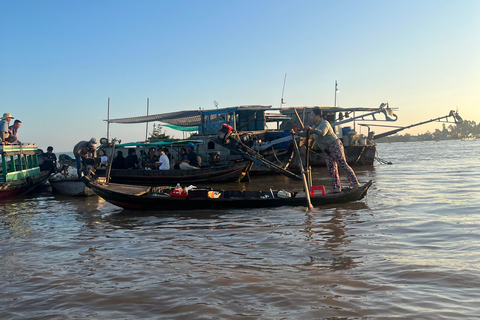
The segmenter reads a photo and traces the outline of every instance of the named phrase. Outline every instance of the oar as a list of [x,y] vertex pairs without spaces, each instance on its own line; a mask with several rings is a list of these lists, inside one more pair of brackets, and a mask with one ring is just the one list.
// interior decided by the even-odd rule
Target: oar
[[310,188],[308,187],[308,183],[306,178],[305,175],[303,164],[300,154],[299,149],[297,144],[293,133],[291,133],[293,142],[296,152],[298,156],[301,172],[302,180],[303,180],[304,188],[306,195],[307,202],[309,211],[313,210],[313,207],[311,203],[310,194]]

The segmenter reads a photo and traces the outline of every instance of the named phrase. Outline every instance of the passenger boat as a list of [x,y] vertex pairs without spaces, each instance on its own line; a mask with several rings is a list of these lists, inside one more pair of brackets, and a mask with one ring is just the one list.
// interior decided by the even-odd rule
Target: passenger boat
[[180,149],[185,148],[189,142],[201,145],[202,141],[192,140],[168,139],[169,140],[142,142],[130,142],[107,147],[100,147],[99,150],[102,150],[108,155],[111,163],[113,155],[120,151],[124,154],[128,154],[128,150],[135,149],[137,156],[148,151],[152,147],[156,149],[163,147],[167,147],[170,153],[171,169],[167,170],[124,169],[108,169],[108,166],[94,169],[96,177],[105,177],[109,174],[109,181],[115,183],[143,185],[156,185],[172,183],[187,183],[192,184],[206,182],[230,182],[242,180],[247,175],[250,168],[249,162],[242,159],[236,161],[220,163],[213,161],[202,161],[202,166],[196,169],[187,170],[173,169],[175,160],[181,159]]
[[15,197],[23,194],[29,192],[45,182],[50,174],[49,171],[41,171],[39,166],[37,154],[36,152],[38,148],[34,143],[23,143],[19,145],[0,145],[0,149],[2,164],[0,179],[0,199],[6,199]]
[[[125,184],[148,185],[153,185],[173,183],[190,183],[190,184],[206,182],[217,182],[236,181],[242,178],[247,172],[248,161],[243,161],[239,162],[216,166],[202,167],[197,169],[185,170],[170,169],[168,170],[155,170],[133,169],[111,169],[109,182]],[[107,169],[101,168],[96,170],[96,176],[107,176]]]
[[[186,196],[177,196],[171,187],[152,187],[98,182],[87,177],[83,177],[83,181],[98,195],[107,201],[122,208],[137,210],[169,211],[180,210],[221,209],[236,209],[278,207],[285,206],[307,206],[307,200],[305,192],[266,191],[247,191],[196,189],[190,190]],[[316,195],[310,197],[313,206],[319,206],[344,203],[361,200],[366,194],[373,181],[369,181],[355,190],[346,189],[340,193]]]

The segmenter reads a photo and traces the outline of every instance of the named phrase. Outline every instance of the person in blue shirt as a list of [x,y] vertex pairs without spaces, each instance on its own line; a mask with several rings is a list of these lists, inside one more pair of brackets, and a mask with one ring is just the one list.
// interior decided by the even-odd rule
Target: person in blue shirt
[[9,113],[4,113],[2,119],[1,117],[0,126],[0,143],[6,145],[11,144],[16,141],[16,138],[11,136],[9,130],[9,125],[10,121],[15,118]]

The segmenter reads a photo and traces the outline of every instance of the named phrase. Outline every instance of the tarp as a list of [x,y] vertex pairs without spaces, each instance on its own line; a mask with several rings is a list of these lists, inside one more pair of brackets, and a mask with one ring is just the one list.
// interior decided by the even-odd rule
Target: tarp
[[172,129],[185,132],[189,132],[198,131],[198,126],[189,127],[173,125],[169,124],[161,123],[160,126],[164,126]]
[[155,121],[159,121],[167,123],[172,125],[188,127],[195,126],[197,127],[201,125],[201,110],[194,110],[192,111],[183,111],[160,114],[145,116],[132,117],[128,118],[113,119],[105,120],[111,123],[118,123],[129,124],[150,122]]
[[128,147],[140,147],[159,146],[168,146],[172,145],[183,144],[185,145],[189,142],[196,143],[203,143],[203,141],[197,140],[175,140],[173,141],[168,141],[148,142],[132,142],[121,144],[115,145],[115,148]]

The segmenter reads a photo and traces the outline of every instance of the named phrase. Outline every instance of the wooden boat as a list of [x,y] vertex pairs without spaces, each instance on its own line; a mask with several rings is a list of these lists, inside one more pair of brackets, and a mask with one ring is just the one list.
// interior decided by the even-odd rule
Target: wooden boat
[[83,181],[76,179],[71,179],[59,180],[49,179],[49,182],[52,188],[52,191],[56,193],[68,196],[91,196],[96,195],[94,191],[85,185]]
[[0,200],[15,197],[23,194],[29,192],[45,182],[49,175],[49,171],[41,171],[39,165],[36,151],[38,148],[34,143],[24,143],[20,145],[0,145],[0,149],[2,164],[0,179]]
[[[199,189],[189,190],[187,197],[175,197],[170,194],[171,187],[152,187],[109,183],[111,184],[107,184],[95,181],[85,176],[83,180],[87,186],[91,188],[95,193],[107,201],[122,208],[141,210],[167,211],[180,210],[221,209],[258,208],[288,206],[305,206],[307,202],[306,197],[304,192],[293,192],[290,197],[279,197],[279,191],[246,191],[224,190],[216,191],[215,195],[219,197],[211,198],[213,191],[206,189]],[[311,201],[313,206],[318,206],[343,203],[361,200],[366,195],[368,188],[372,185],[373,181],[369,181],[356,190],[346,190],[340,193],[311,196]]]
[[[124,184],[147,185],[156,185],[174,183],[187,183],[192,184],[206,182],[216,182],[235,181],[242,178],[247,169],[248,161],[240,162],[224,165],[205,167],[189,170],[178,170],[174,169],[166,170],[121,169],[112,169],[110,173],[110,182]],[[95,173],[97,176],[106,177],[106,169],[98,168]]]

